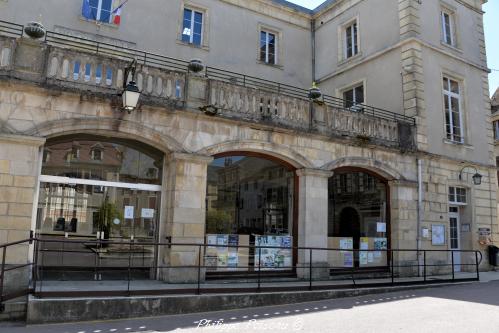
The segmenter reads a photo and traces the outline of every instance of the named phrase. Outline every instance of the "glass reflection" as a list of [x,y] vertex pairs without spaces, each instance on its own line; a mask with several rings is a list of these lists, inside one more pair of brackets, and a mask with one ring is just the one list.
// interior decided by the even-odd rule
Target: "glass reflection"
[[246,156],[230,156],[216,159],[208,168],[206,234],[287,235],[292,235],[293,205],[293,196],[294,174],[282,165],[266,159]]
[[161,185],[162,158],[158,156],[152,156],[130,146],[121,144],[102,141],[78,140],[70,140],[70,141],[51,143],[47,144],[44,151],[42,171],[43,175],[61,176],[65,177],[116,182],[151,184]]

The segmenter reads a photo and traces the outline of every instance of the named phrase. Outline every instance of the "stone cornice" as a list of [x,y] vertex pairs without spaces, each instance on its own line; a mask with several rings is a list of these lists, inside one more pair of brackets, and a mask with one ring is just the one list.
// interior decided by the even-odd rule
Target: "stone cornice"
[[211,156],[201,155],[197,154],[187,153],[173,152],[168,155],[167,159],[169,162],[181,160],[182,161],[186,161],[199,164],[208,164],[212,162],[214,158]]
[[339,69],[334,72],[327,74],[322,77],[317,79],[316,82],[319,83],[329,79],[342,73],[349,70],[373,60],[383,55],[401,47],[405,45],[413,42],[418,43],[423,46],[431,49],[435,51],[471,66],[483,71],[490,73],[491,71],[490,69],[470,61],[462,57],[453,54],[439,47],[426,42],[419,38],[413,37],[402,40],[397,43],[382,50],[376,52],[370,55],[355,63],[353,63],[346,67]]
[[296,170],[296,174],[300,177],[306,177],[310,176],[317,177],[325,178],[329,178],[333,176],[334,172],[320,169],[312,169],[307,168],[303,169]]
[[0,133],[0,142],[5,142],[19,144],[32,146],[37,147],[43,146],[45,143],[46,139],[44,138],[40,138],[36,137],[19,135],[9,134],[4,134]]
[[299,11],[295,8],[267,0],[254,0],[250,1],[246,0],[219,0],[225,3],[246,9],[264,15],[271,17],[307,30],[310,30],[310,23],[312,16],[310,13]]

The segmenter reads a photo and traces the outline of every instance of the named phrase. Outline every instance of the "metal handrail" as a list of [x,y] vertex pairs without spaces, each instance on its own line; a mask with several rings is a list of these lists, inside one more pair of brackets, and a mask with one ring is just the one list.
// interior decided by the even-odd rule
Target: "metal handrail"
[[[397,249],[369,250],[314,247],[251,245],[228,245],[188,243],[160,242],[138,243],[133,240],[116,242],[98,239],[81,240],[61,239],[45,239],[37,237],[27,239],[0,245],[2,259],[0,269],[0,311],[7,300],[31,293],[41,297],[45,295],[57,296],[92,295],[124,295],[155,294],[194,292],[198,294],[202,292],[210,293],[217,290],[221,292],[239,292],[243,290],[254,290],[250,288],[240,288],[202,289],[201,284],[201,269],[212,268],[204,263],[201,254],[206,252],[206,248],[220,247],[225,248],[243,248],[257,250],[261,253],[261,249],[284,249],[292,251],[303,251],[304,255],[308,255],[309,261],[278,268],[291,270],[308,269],[308,277],[304,282],[308,282],[306,288],[303,284],[290,287],[262,287],[264,275],[261,266],[239,266],[236,268],[253,268],[256,275],[257,287],[254,291],[275,290],[296,290],[305,288],[306,290],[344,288],[348,286],[354,288],[371,286],[400,285],[427,283],[471,281],[480,280],[479,266],[482,260],[482,252],[474,250],[451,250],[431,249],[427,250],[407,249]],[[118,244],[129,248],[128,255],[128,264],[124,266],[117,266],[112,268],[127,270],[127,286],[126,291],[117,290],[60,292],[48,291],[43,292],[43,269],[53,267],[44,263],[43,253],[48,251],[39,245],[45,243],[57,243],[62,244],[62,248],[50,249],[49,252],[62,252],[64,256],[65,244],[93,244],[100,247],[104,245]],[[359,274],[354,268],[337,267],[319,263],[313,264],[313,251],[374,252],[385,252],[389,261],[388,268],[391,282],[382,282],[358,283],[355,276]],[[156,271],[163,268],[172,269],[188,268],[197,270],[197,283],[194,289],[185,288],[166,290],[135,290],[131,289],[132,271],[136,269],[152,268]],[[194,247],[198,252],[198,263],[191,265],[159,265],[155,262],[151,265],[147,265],[143,260],[142,265],[133,264],[131,248],[135,245],[141,246]],[[34,266],[32,273],[32,286],[26,290],[9,294],[4,294],[4,288],[5,272],[28,266]],[[6,267],[6,254],[8,248],[19,244],[35,242],[35,253],[34,262],[25,264]],[[348,285],[314,284],[313,269],[346,269],[351,276],[352,284]],[[453,259],[451,263],[427,263],[427,253],[446,253],[452,255],[457,252],[474,254],[475,263],[454,264]],[[422,281],[396,281],[395,268],[423,267]],[[403,252],[416,253],[423,253],[423,263],[411,264],[395,264],[394,254]],[[428,267],[451,267],[452,279],[443,279],[429,280],[427,271]],[[466,267],[476,266],[476,278],[457,278],[454,273],[454,266]],[[74,265],[64,265],[65,268],[93,269],[95,279],[105,267],[99,267],[96,260],[94,266]],[[39,255],[41,259],[41,264],[37,263]],[[39,289],[36,284],[40,283]]]
[[[166,56],[137,49],[118,46],[108,43],[69,35],[51,31],[47,31],[45,35],[44,40],[47,44],[60,47],[68,47],[81,50],[85,52],[90,52],[129,61],[135,59],[140,64],[163,69],[168,69],[183,72],[188,72],[187,66],[189,61]],[[205,76],[210,79],[218,80],[248,87],[301,99],[308,100],[309,90],[290,85],[243,74],[229,71],[211,66],[205,66]],[[346,101],[342,99],[324,94],[322,101],[329,106],[351,112],[358,112],[357,110],[361,109],[363,113],[373,117],[392,121],[408,123],[412,125],[416,124],[415,118],[386,110],[362,104],[357,104],[356,110],[346,107]],[[19,24],[0,20],[0,34],[4,34],[9,36],[22,37],[23,35],[24,26]]]

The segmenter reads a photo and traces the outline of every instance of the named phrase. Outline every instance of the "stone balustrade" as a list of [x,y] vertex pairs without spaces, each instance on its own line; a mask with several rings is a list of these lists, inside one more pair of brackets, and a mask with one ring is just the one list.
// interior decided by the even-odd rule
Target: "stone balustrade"
[[361,111],[352,111],[323,104],[315,106],[315,114],[314,116],[315,124],[319,132],[328,135],[333,135],[355,137],[363,141],[374,141],[380,143],[399,143],[399,124],[397,121],[384,119],[370,115]]
[[267,92],[262,90],[214,80],[210,80],[209,85],[209,104],[219,109],[219,114],[230,117],[253,121],[269,122],[273,124],[293,128],[309,129],[310,117],[310,101],[275,93]]
[[[267,88],[251,86],[201,74],[190,74],[178,67],[173,70],[147,62],[137,66],[135,79],[142,94],[141,101],[142,105],[166,106],[174,104],[176,108],[197,112],[203,112],[220,117],[324,135],[349,140],[357,144],[377,144],[406,150],[414,148],[415,125],[397,118],[379,117],[363,110],[354,110],[327,103],[312,102],[304,97],[290,93],[283,93],[274,87]],[[61,46],[22,38],[0,37],[0,74],[24,80],[33,80],[39,84],[45,84],[51,87],[116,96],[122,91],[124,82],[129,82],[124,77],[125,70],[131,61],[121,54],[107,53],[103,54],[70,44]],[[207,107],[211,107],[211,112],[207,111]]]
[[[124,82],[124,69],[128,66],[130,62],[115,59],[108,57],[59,48],[51,47],[48,56],[47,78],[58,81],[62,85],[72,84],[76,83],[90,86],[95,89],[102,88],[106,89],[122,90]],[[152,67],[139,65],[137,69],[135,80],[139,89],[144,95],[172,100],[183,100],[186,78],[184,73],[162,70]],[[132,79],[128,78],[127,82]]]

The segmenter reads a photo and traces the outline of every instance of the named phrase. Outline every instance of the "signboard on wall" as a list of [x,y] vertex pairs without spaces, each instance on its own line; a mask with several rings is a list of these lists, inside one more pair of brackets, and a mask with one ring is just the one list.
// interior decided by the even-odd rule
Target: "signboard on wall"
[[437,225],[432,225],[432,245],[445,245],[445,238],[446,240],[445,231],[445,225],[439,225],[441,224]]
[[[266,236],[255,236],[255,245],[262,247],[255,249],[255,267],[261,266],[260,269],[269,269],[284,268],[291,269],[292,263],[292,252],[291,248],[292,240],[292,236],[277,236],[270,235]],[[262,246],[270,246],[267,248]]]

